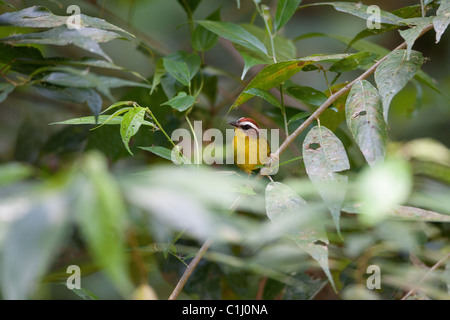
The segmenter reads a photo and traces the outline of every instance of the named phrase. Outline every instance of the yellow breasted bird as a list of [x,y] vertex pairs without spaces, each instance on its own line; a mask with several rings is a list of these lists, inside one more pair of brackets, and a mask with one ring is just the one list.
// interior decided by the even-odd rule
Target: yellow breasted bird
[[242,170],[249,174],[258,166],[265,164],[270,156],[270,147],[266,137],[262,134],[261,134],[259,125],[252,119],[247,117],[243,117],[235,121],[229,122],[229,124],[235,127],[235,135],[233,140],[234,160],[236,165]]

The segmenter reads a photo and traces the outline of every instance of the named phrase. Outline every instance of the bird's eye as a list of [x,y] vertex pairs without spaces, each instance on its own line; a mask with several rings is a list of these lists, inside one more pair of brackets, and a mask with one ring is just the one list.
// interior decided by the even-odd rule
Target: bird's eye
[[244,130],[248,130],[252,127],[249,125],[243,125],[241,128]]

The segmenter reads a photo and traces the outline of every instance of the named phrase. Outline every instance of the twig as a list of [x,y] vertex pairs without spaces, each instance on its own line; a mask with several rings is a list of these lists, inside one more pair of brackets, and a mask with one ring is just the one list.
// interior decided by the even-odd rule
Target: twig
[[[275,157],[279,157],[281,153],[285,151],[300,133],[304,130],[325,110],[336,100],[348,91],[349,91],[353,84],[366,78],[370,75],[375,72],[376,68],[387,58],[387,54],[359,77],[331,96],[304,122],[289,136],[286,139],[276,152],[274,153]],[[186,269],[169,298],[169,300],[175,300],[181,292],[184,286],[200,261],[214,241],[207,239],[189,265]],[[430,25],[422,31],[419,37],[434,27]],[[393,50],[393,51],[401,49],[406,46],[406,42],[404,42]],[[232,206],[231,211],[235,210],[238,200]],[[271,158],[265,165],[269,166],[273,163]],[[260,174],[257,178],[261,178]]]
[[175,300],[181,292],[184,286],[188,280],[198,264],[204,255],[211,245],[212,245],[213,241],[212,239],[207,239],[203,244],[202,246],[193,259],[189,264],[173,291],[169,297],[169,300]]
[[[423,275],[418,284],[422,283],[427,277],[441,265],[449,258],[450,258],[450,252],[440,260],[429,269],[427,273]],[[410,296],[416,292],[417,288],[413,288],[400,300],[405,300]]]
[[[298,136],[302,132],[315,120],[319,117],[321,113],[325,111],[328,107],[340,97],[347,93],[355,83],[364,79],[365,79],[373,73],[382,62],[386,60],[388,55],[386,55],[366,71],[360,76],[348,84],[343,88],[337,92],[333,94],[308,118],[289,136],[286,139],[279,148],[274,154],[275,158],[278,158]],[[393,50],[394,51],[402,49],[407,46],[405,41]],[[423,30],[419,37],[434,27],[430,25]],[[269,168],[273,161],[271,157],[266,164]]]

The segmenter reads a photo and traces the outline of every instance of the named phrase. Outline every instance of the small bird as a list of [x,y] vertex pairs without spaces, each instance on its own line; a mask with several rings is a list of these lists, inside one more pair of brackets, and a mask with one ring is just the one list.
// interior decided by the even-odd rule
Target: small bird
[[235,121],[229,122],[229,124],[235,127],[235,135],[233,141],[234,160],[236,165],[245,172],[249,174],[258,166],[264,165],[268,160],[270,156],[270,147],[266,137],[260,132],[260,126],[252,119],[247,117],[243,117]]

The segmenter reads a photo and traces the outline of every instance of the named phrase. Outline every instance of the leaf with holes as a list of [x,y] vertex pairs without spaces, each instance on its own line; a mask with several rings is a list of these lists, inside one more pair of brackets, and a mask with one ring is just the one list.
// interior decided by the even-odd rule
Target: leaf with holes
[[398,50],[389,54],[386,60],[381,63],[376,70],[375,75],[375,80],[380,94],[382,98],[384,119],[388,124],[388,112],[391,101],[396,94],[402,89],[403,89],[408,82],[419,70],[424,60],[424,59],[421,53],[413,50],[411,50],[410,60],[406,60],[406,50]]
[[140,127],[144,121],[145,109],[141,107],[135,107],[128,111],[123,117],[121,124],[120,133],[124,144],[129,153],[133,155],[129,147],[129,142],[131,138],[138,132]]
[[316,126],[310,130],[305,138],[303,145],[303,158],[306,170],[309,177],[327,206],[330,210],[338,232],[340,235],[340,212],[345,196],[348,177],[338,173],[350,168],[348,158],[342,143],[330,130],[323,126],[320,127]]
[[386,153],[387,135],[387,129],[386,124],[383,118],[382,101],[378,91],[367,80],[355,82],[348,96],[346,104],[346,116],[347,124],[354,138],[367,161],[371,166],[379,162],[383,161]]
[[[279,182],[272,182],[267,185],[265,192],[266,206],[266,213],[270,220],[274,222],[281,222],[282,219],[293,217],[301,218],[298,230],[291,230],[287,231],[287,236],[291,239],[303,250],[310,254],[312,258],[317,261],[327,276],[333,287],[335,287],[329,268],[328,261],[328,247],[329,241],[323,224],[321,220],[317,215],[315,210],[311,210],[306,201],[302,198],[293,190],[287,186]],[[292,227],[291,223],[288,227]]]
[[443,34],[450,23],[450,1],[448,0],[442,0],[440,5],[436,13],[437,16],[434,18],[433,23],[434,28],[436,32],[436,42],[437,44],[440,40],[442,35]]

